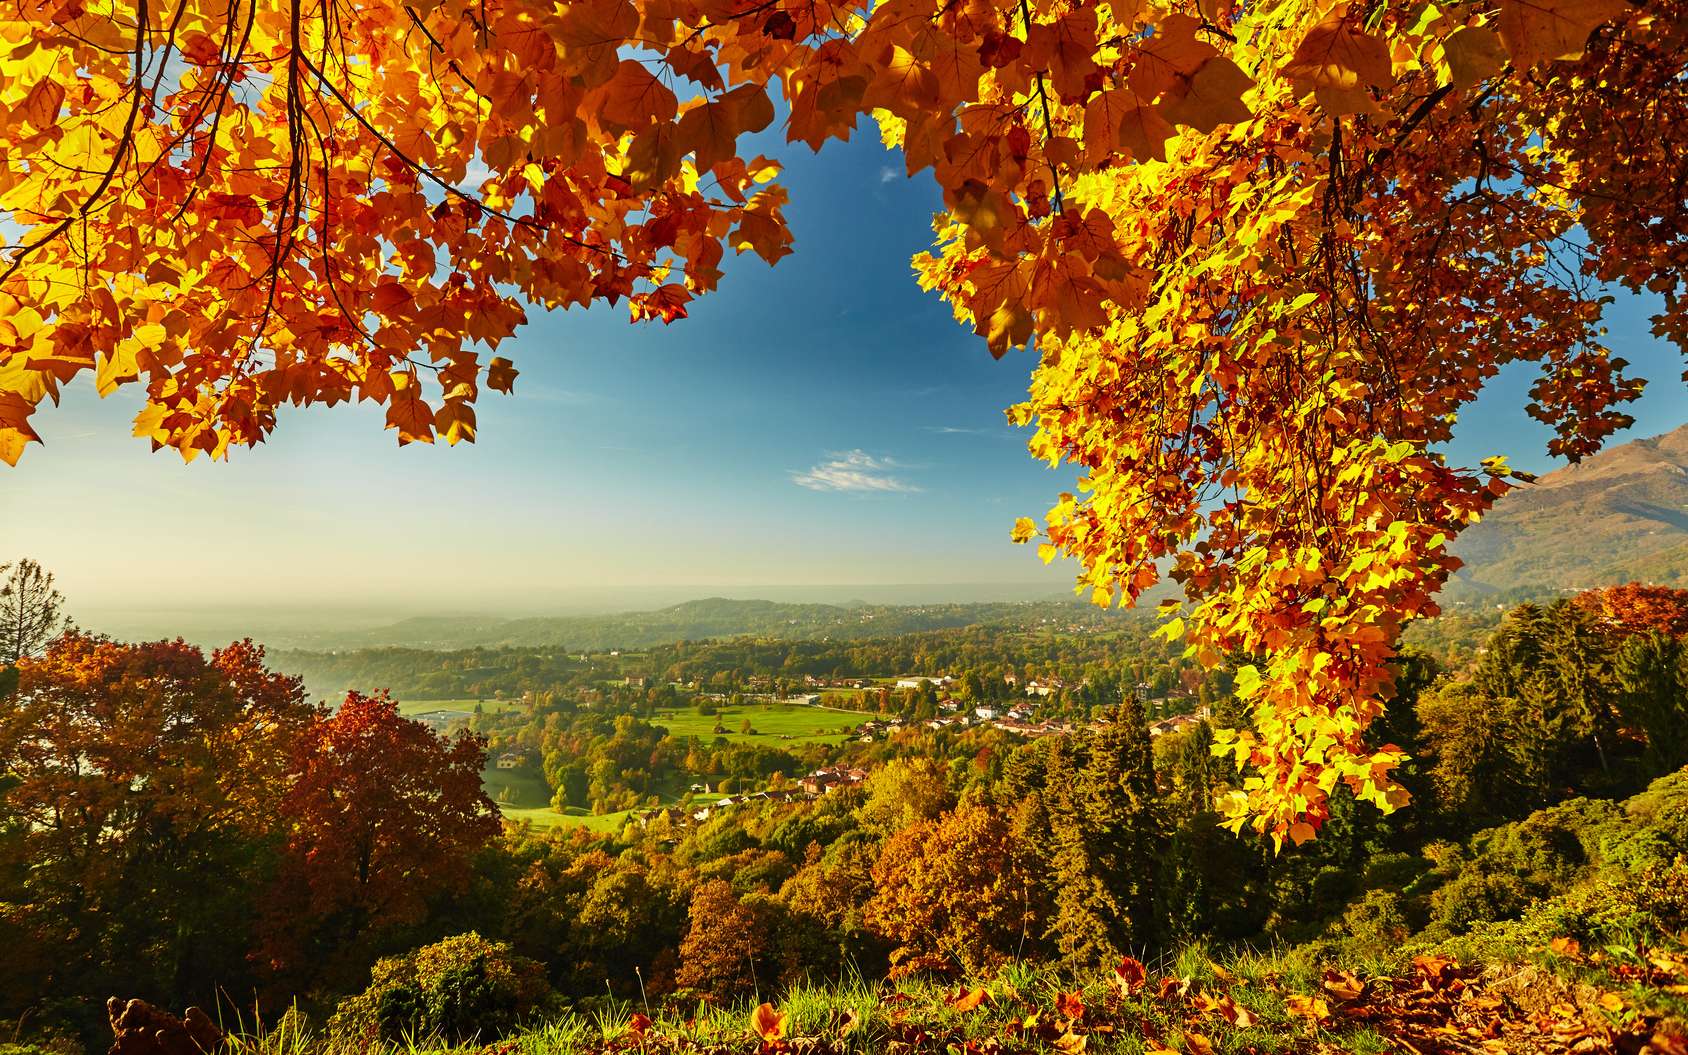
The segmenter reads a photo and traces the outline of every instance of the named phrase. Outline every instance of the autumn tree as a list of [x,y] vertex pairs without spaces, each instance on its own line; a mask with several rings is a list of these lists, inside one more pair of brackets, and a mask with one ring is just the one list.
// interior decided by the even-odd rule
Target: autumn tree
[[1610,632],[1620,636],[1638,633],[1658,632],[1676,638],[1688,635],[1688,590],[1632,582],[1632,583],[1581,592],[1571,599],[1573,603],[1592,614]]
[[[744,905],[726,880],[716,879],[701,883],[692,895],[689,911],[689,927],[680,946],[680,966],[675,978],[677,984],[719,1001],[730,1001],[756,991],[756,960],[766,957],[769,941],[766,926],[751,909]],[[772,983],[771,961],[763,964],[764,979]]]
[[279,968],[298,968],[306,957],[331,951],[348,961],[373,934],[421,919],[433,897],[462,888],[468,878],[471,855],[500,833],[499,815],[480,784],[485,742],[472,735],[438,736],[423,723],[404,718],[390,697],[351,692],[334,712],[318,712],[303,731],[291,759],[290,782],[277,816],[285,834],[284,859],[267,926],[270,961]]
[[1028,947],[1035,948],[1041,919],[1047,914],[1033,860],[1000,812],[986,806],[965,804],[935,819],[918,822],[888,838],[871,872],[876,890],[863,912],[868,927],[896,946],[890,958],[899,970],[977,971],[1009,960]]
[[946,768],[942,760],[929,757],[895,758],[874,769],[866,783],[867,799],[858,813],[864,830],[886,837],[913,824],[935,818],[953,806],[955,800],[948,783]]
[[13,564],[0,564],[0,575],[7,576],[0,588],[0,667],[15,664],[22,658],[37,653],[66,625],[62,612],[63,597],[54,586],[54,576],[33,560],[25,559]]
[[84,373],[102,394],[132,383],[147,390],[134,433],[190,457],[262,441],[283,404],[372,400],[401,441],[473,440],[478,393],[511,388],[513,364],[480,357],[516,330],[527,310],[626,300],[632,318],[674,320],[719,283],[727,249],[775,261],[791,250],[775,163],[739,152],[739,137],[770,125],[782,95],[786,140],[817,148],[872,116],[911,174],[931,172],[944,194],[935,250],[916,259],[918,274],[996,354],[1034,342],[1039,356],[1028,400],[1011,411],[1040,459],[1077,468],[1082,483],[1044,516],[1044,558],[1074,557],[1081,589],[1100,603],[1135,599],[1169,568],[1185,599],[1167,628],[1207,667],[1242,657],[1237,683],[1253,725],[1216,743],[1246,774],[1225,803],[1229,824],[1300,842],[1318,831],[1337,782],[1386,811],[1407,798],[1391,776],[1405,752],[1365,737],[1390,695],[1391,659],[1404,623],[1437,612],[1435,595],[1456,564],[1447,545],[1517,477],[1502,459],[1452,466],[1440,452],[1462,408],[1505,366],[1535,370],[1528,411],[1555,430],[1549,453],[1578,459],[1625,425],[1641,385],[1601,341],[1608,288],[1658,294],[1655,333],[1688,344],[1684,0],[1510,0],[1125,4],[908,0],[616,0],[216,5],[197,0],[19,6],[0,19],[0,213],[13,237],[0,256],[0,456],[13,462],[38,435],[32,413]]
[[140,995],[175,1006],[214,998],[217,984],[237,988],[249,975],[246,955],[254,933],[256,896],[272,875],[274,818],[287,783],[287,759],[312,718],[298,680],[265,670],[263,650],[246,641],[206,654],[181,641],[128,645],[73,631],[58,638],[38,657],[24,656],[14,705],[0,713],[0,895],[9,923],[22,927],[22,943],[12,945],[0,973],[22,972],[20,983],[0,986],[0,999],[82,998],[92,1008],[113,991]]

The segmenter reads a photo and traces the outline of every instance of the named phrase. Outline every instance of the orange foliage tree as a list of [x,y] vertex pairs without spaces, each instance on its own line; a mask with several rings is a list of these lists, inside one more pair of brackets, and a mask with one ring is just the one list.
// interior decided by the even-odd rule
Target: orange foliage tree
[[1033,453],[1082,472],[1045,518],[1044,556],[1077,558],[1081,588],[1101,603],[1135,598],[1169,567],[1187,599],[1168,631],[1210,665],[1237,658],[1253,728],[1217,744],[1249,772],[1226,805],[1232,824],[1299,841],[1315,834],[1338,782],[1386,810],[1406,799],[1390,775],[1403,754],[1365,736],[1392,691],[1389,663],[1403,622],[1436,612],[1434,596],[1454,565],[1446,545],[1509,485],[1505,461],[1452,467],[1436,451],[1464,407],[1504,365],[1534,364],[1531,413],[1556,429],[1552,452],[1578,458],[1629,421],[1619,409],[1641,389],[1600,341],[1604,288],[1613,284],[1662,296],[1655,331],[1683,343],[1688,22],[1682,0],[1286,0],[1241,4],[1225,0],[410,0],[258,0],[241,7],[195,0],[38,0],[0,15],[0,214],[15,237],[0,255],[0,455],[12,462],[37,435],[30,414],[85,371],[100,390],[145,386],[136,434],[189,456],[262,440],[281,404],[373,400],[401,441],[473,440],[479,389],[511,387],[513,364],[480,356],[514,331],[526,307],[628,301],[633,319],[674,319],[718,283],[727,249],[777,260],[789,250],[775,163],[739,152],[738,138],[773,122],[782,96],[786,138],[816,148],[871,116],[912,173],[932,172],[948,209],[917,272],[998,355],[1035,337],[1041,361],[1015,421],[1036,426]]
[[413,922],[424,914],[430,900],[467,883],[471,856],[502,830],[495,807],[481,788],[484,741],[467,733],[443,739],[422,723],[402,717],[391,698],[351,692],[336,712],[319,712],[298,740],[292,782],[280,804],[280,819],[288,835],[270,922],[269,957],[276,967],[295,966],[311,940],[322,937],[336,950],[359,949],[362,941],[385,928]]
[[975,972],[1016,958],[1042,931],[1039,921],[1048,915],[1030,850],[1019,842],[1006,819],[988,806],[962,805],[953,811],[909,826],[888,837],[871,872],[876,892],[862,912],[866,926],[896,946],[890,955],[895,973],[961,970]]
[[1573,603],[1591,613],[1618,634],[1627,635],[1657,632],[1673,637],[1688,635],[1688,591],[1633,582],[1627,584],[1585,591],[1573,597]]

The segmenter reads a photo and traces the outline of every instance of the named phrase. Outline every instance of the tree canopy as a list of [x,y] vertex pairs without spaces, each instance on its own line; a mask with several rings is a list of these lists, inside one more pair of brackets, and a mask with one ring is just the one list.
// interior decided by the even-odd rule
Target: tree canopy
[[1403,753],[1366,735],[1391,693],[1391,661],[1402,622],[1436,612],[1434,595],[1455,565],[1446,545],[1510,485],[1505,460],[1458,468],[1436,453],[1462,409],[1503,366],[1535,365],[1530,413],[1555,429],[1551,453],[1578,458],[1630,421],[1621,409],[1642,387],[1601,342],[1601,309],[1612,285],[1660,296],[1655,332],[1683,344],[1688,29],[1681,0],[1563,0],[1170,2],[859,0],[418,0],[401,3],[44,0],[0,17],[0,362],[0,456],[13,463],[37,436],[31,413],[85,371],[103,394],[136,383],[148,394],[135,434],[189,457],[262,441],[283,404],[374,400],[401,442],[473,440],[479,389],[509,390],[516,370],[494,351],[535,306],[627,301],[633,319],[673,320],[718,283],[727,249],[776,261],[790,250],[775,162],[739,152],[738,139],[784,116],[786,139],[818,148],[871,116],[912,173],[933,172],[948,207],[915,270],[998,355],[1034,340],[1041,359],[1015,422],[1036,427],[1034,454],[1081,470],[1079,494],[1062,496],[1045,518],[1043,556],[1071,555],[1098,603],[1136,597],[1169,567],[1188,603],[1168,629],[1206,663],[1237,662],[1255,728],[1217,744],[1253,774],[1227,805],[1231,824],[1299,841],[1316,833],[1338,782],[1386,810],[1406,800],[1391,774]]

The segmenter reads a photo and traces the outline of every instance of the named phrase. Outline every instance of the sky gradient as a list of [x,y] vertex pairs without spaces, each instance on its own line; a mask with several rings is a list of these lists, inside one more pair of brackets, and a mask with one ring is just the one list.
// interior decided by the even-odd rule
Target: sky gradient
[[[628,325],[624,307],[541,314],[501,349],[522,371],[513,396],[483,393],[476,445],[398,447],[376,407],[284,409],[271,441],[222,463],[184,463],[128,435],[138,398],[126,391],[100,401],[86,378],[34,420],[44,438],[0,484],[0,560],[31,555],[55,570],[73,609],[247,607],[519,612],[631,607],[654,590],[691,595],[822,584],[1013,584],[1062,592],[1071,582],[1071,567],[1043,567],[1032,549],[1007,542],[1014,516],[1040,514],[1073,478],[1033,463],[1001,409],[1022,397],[1033,358],[1017,352],[998,362],[910,277],[909,256],[927,245],[938,196],[928,177],[909,181],[869,128],[818,156],[770,140],[757,146],[786,160],[796,252],[771,269],[752,256],[729,257],[721,290],[692,304],[692,317],[668,327]],[[1626,297],[1610,310],[1611,345],[1653,383],[1624,439],[1659,434],[1688,420],[1675,352],[1647,335],[1646,304]],[[1518,467],[1547,470],[1546,431],[1523,416],[1525,372],[1507,373],[1466,417],[1453,456],[1467,463],[1502,452]]]

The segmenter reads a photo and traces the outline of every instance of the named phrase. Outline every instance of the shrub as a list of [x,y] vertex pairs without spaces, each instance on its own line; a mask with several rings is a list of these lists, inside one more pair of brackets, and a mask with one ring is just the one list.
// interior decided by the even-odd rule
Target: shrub
[[1435,922],[1442,924],[1451,933],[1460,933],[1479,923],[1515,918],[1531,904],[1529,887],[1517,876],[1472,865],[1451,880],[1433,895],[1432,903]]
[[1386,952],[1399,946],[1412,932],[1402,896],[1392,891],[1374,890],[1349,907],[1344,917],[1344,927],[1356,946],[1368,952]]
[[1614,874],[1569,897],[1566,904],[1575,922],[1573,936],[1586,941],[1614,941],[1633,934],[1656,936],[1679,933],[1688,923],[1688,859],[1679,858],[1667,865],[1652,864],[1635,872]]
[[381,959],[372,968],[370,986],[362,993],[342,1001],[329,1023],[330,1038],[338,1044],[363,1048],[377,1041],[398,1041],[408,1037],[436,1037],[452,1042],[501,1037],[535,1012],[546,1010],[556,1001],[539,963],[513,953],[509,944],[488,941],[472,931],[398,956]]

